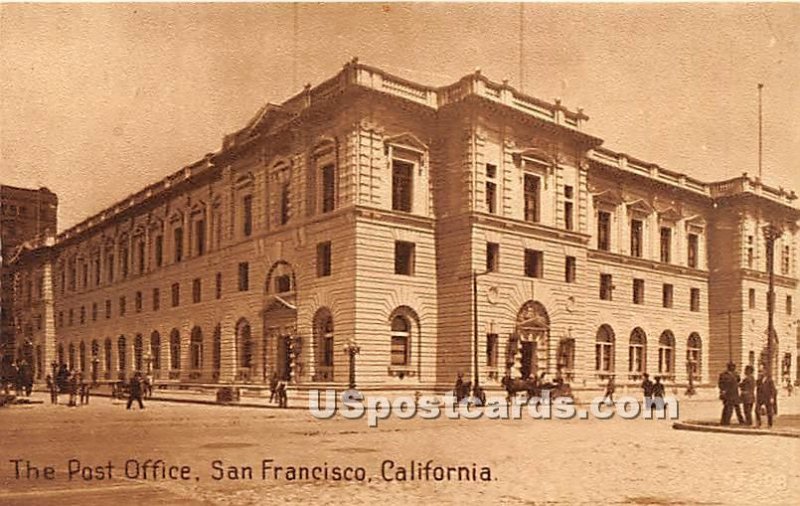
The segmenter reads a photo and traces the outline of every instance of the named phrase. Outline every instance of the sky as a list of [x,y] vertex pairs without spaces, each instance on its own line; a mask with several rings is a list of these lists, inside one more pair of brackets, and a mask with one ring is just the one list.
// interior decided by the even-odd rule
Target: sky
[[46,186],[59,195],[59,231],[73,225],[148,185],[220,148],[222,137],[242,127],[267,102],[279,103],[299,91],[306,82],[315,85],[339,71],[355,55],[362,62],[426,85],[446,85],[477,69],[494,81],[504,80],[528,94],[550,101],[558,96],[571,111],[581,106],[590,118],[585,130],[604,139],[607,147],[707,181],[758,173],[758,83],[763,83],[763,170],[765,184],[800,190],[800,4],[524,4],[367,4],[0,4],[0,183],[28,187]]

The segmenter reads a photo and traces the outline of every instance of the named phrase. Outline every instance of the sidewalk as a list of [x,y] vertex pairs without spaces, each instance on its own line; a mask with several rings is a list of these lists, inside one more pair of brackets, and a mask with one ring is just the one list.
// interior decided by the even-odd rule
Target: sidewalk
[[[785,437],[800,438],[800,396],[791,396],[783,395],[778,398],[778,414],[774,419],[774,424],[772,428],[766,426],[766,420],[762,419],[763,424],[761,428],[754,426],[740,425],[735,421],[730,425],[724,426],[720,425],[718,415],[713,418],[705,418],[692,420],[680,421],[673,424],[673,429],[702,432],[723,433],[741,435],[764,435]],[[701,416],[705,416],[705,412]]]

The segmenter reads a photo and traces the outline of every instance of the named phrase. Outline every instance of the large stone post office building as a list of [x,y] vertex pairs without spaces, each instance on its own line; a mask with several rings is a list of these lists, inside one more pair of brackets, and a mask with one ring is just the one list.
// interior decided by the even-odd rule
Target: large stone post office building
[[[446,87],[435,88],[411,82],[353,60],[332,78],[277,105],[267,103],[243,129],[225,137],[221,148],[59,234],[27,245],[16,256],[16,288],[35,292],[18,296],[14,319],[24,334],[18,353],[30,358],[42,378],[54,361],[109,379],[150,368],[161,382],[261,384],[277,373],[300,387],[347,384],[350,346],[357,346],[356,375],[360,389],[421,391],[449,389],[459,372],[473,377],[475,359],[482,384],[496,386],[508,367],[515,376],[544,372],[565,375],[575,386],[596,387],[614,374],[618,383],[638,382],[644,371],[676,384],[712,382],[730,359],[741,365],[766,361],[767,285],[764,226],[770,222],[784,231],[775,244],[777,354],[773,355],[779,375],[795,378],[798,368],[797,211],[794,192],[773,188],[746,174],[727,181],[709,182],[603,147],[601,138],[586,132],[587,115],[526,95],[475,72]],[[477,349],[473,343],[473,319],[477,320]]]

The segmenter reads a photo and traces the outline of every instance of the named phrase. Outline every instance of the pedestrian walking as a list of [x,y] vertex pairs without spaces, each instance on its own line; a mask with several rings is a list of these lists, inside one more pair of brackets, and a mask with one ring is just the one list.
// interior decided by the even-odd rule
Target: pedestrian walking
[[138,402],[140,409],[145,409],[142,400],[142,387],[143,389],[141,373],[137,372],[133,376],[130,381],[129,388],[129,397],[127,403],[127,409],[131,409],[131,406],[134,400]]
[[613,396],[615,389],[615,382],[614,377],[615,376],[611,375],[608,380],[605,390],[605,393],[602,402],[605,403],[607,398],[608,400],[607,404],[614,404]]
[[740,404],[739,387],[740,379],[736,371],[736,364],[729,362],[724,372],[719,375],[718,385],[720,393],[719,399],[723,402],[723,407],[720,424],[725,426],[730,425],[731,416],[735,410],[739,424],[745,424],[745,420],[742,414]]
[[755,403],[755,399],[756,381],[753,375],[755,369],[749,365],[745,367],[745,378],[739,383],[740,393],[740,398],[742,402],[744,413],[744,418],[747,425],[751,426],[753,423],[752,417],[753,407]]
[[286,390],[286,381],[280,380],[276,387],[276,394],[278,403],[280,408],[288,408],[288,398]]
[[275,399],[277,395],[277,389],[279,382],[279,377],[277,371],[274,371],[270,379],[270,397],[269,402],[272,403]]
[[50,394],[51,404],[58,404],[58,392],[57,387],[54,381],[52,375],[48,374],[45,379],[47,388]]
[[761,427],[762,423],[761,415],[766,415],[769,428],[773,426],[773,417],[775,413],[775,401],[777,394],[776,388],[774,382],[771,377],[764,374],[765,373],[760,371],[756,386],[756,417],[757,427]]
[[145,396],[147,399],[151,398],[153,394],[154,380],[153,375],[149,372],[144,376]]

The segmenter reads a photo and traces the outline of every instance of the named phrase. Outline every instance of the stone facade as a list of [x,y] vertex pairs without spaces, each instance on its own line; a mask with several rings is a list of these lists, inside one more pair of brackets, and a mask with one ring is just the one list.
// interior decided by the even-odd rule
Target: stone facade
[[[764,223],[781,225],[783,234],[776,244],[776,311],[779,358],[792,364],[786,374],[795,375],[800,335],[791,305],[797,298],[796,246],[798,211],[791,205],[796,196],[746,176],[711,184],[601,147],[602,139],[585,132],[585,114],[536,99],[475,73],[441,89],[415,84],[353,60],[334,77],[277,105],[265,105],[246,127],[224,139],[222,148],[41,244],[17,253],[17,276],[42,276],[48,289],[32,305],[19,298],[14,318],[23,324],[42,313],[46,322],[32,337],[39,374],[55,361],[110,379],[150,368],[161,382],[264,384],[276,373],[299,387],[347,384],[351,376],[348,349],[357,345],[355,375],[359,388],[404,391],[448,389],[460,372],[495,388],[504,374],[564,374],[575,386],[596,387],[615,374],[618,383],[638,383],[643,372],[662,376],[670,384],[701,383],[712,383],[727,361],[758,360],[766,342]],[[751,287],[757,294],[752,310],[747,299]]]

